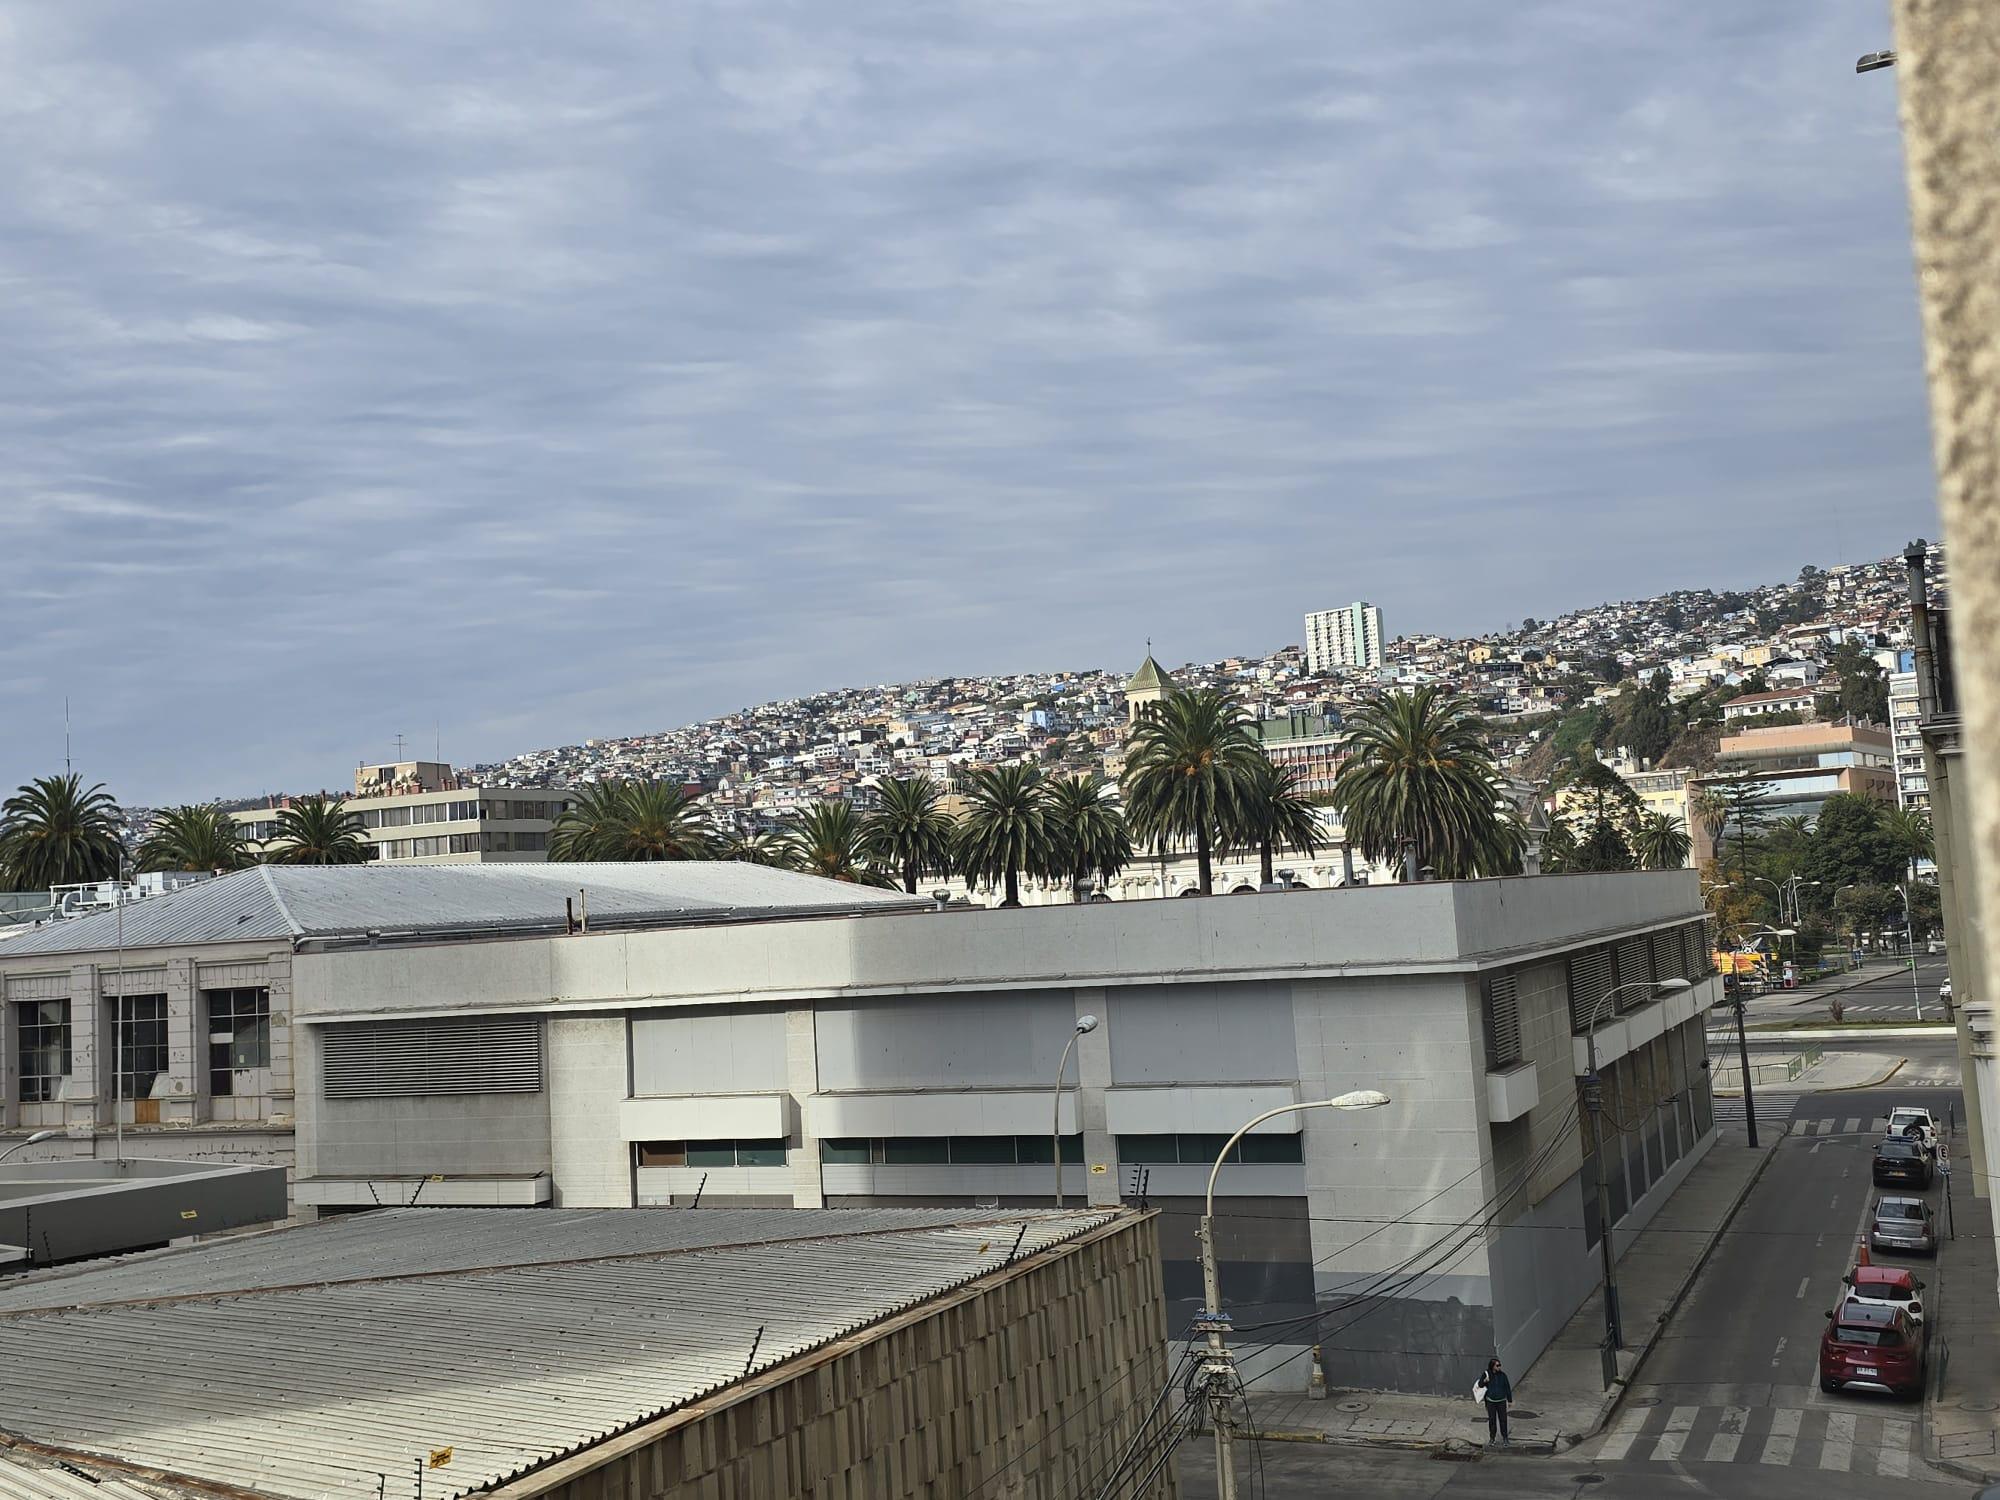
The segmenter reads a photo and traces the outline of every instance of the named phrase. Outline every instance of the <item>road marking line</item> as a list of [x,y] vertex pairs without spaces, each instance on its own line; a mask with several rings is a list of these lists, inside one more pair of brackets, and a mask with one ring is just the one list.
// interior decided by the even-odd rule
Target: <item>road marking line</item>
[[1672,1412],[1661,1435],[1658,1439],[1651,1455],[1654,1461],[1670,1461],[1678,1458],[1700,1410],[1698,1407],[1675,1407]]
[[1843,1133],[1851,1134],[1859,1132],[1862,1123],[1859,1118],[1849,1118],[1843,1124]]
[[1909,1423],[1884,1419],[1882,1442],[1877,1452],[1876,1459],[1878,1475],[1886,1477],[1907,1477],[1912,1429]]
[[1819,1465],[1820,1469],[1844,1472],[1851,1469],[1856,1418],[1851,1412],[1829,1415]]
[[1810,1276],[1802,1278],[1794,1299],[1803,1299],[1810,1284]]
[[1792,1463],[1803,1411],[1796,1409],[1773,1410],[1771,1428],[1759,1460],[1763,1464],[1788,1465]]
[[1632,1409],[1623,1413],[1600,1445],[1598,1455],[1599,1461],[1618,1461],[1626,1457],[1636,1441],[1647,1415],[1644,1409]]
[[1777,1344],[1771,1364],[1774,1367],[1778,1366],[1788,1342],[1787,1338],[1781,1337]]
[[1734,1462],[1749,1418],[1749,1408],[1726,1406],[1720,1408],[1719,1429],[1710,1441],[1704,1458],[1708,1462]]
[[1810,1155],[1816,1154],[1824,1143],[1816,1142],[1810,1149],[1808,1153]]

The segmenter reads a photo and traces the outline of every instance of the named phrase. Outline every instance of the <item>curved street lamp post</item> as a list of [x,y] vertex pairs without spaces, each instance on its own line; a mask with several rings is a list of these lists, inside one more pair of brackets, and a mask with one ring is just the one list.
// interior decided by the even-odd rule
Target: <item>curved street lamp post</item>
[[1070,1055],[1078,1038],[1095,1030],[1100,1022],[1094,1014],[1086,1014],[1077,1018],[1060,1060],[1054,1091],[1052,1135],[1052,1153],[1055,1178],[1055,1208],[1064,1208],[1060,1138],[1060,1109],[1063,1093],[1063,1081]]
[[1215,1433],[1219,1500],[1237,1500],[1229,1404],[1236,1377],[1225,1339],[1230,1319],[1222,1310],[1218,1266],[1213,1235],[1214,1195],[1220,1168],[1243,1137],[1259,1125],[1282,1114],[1325,1108],[1354,1111],[1378,1108],[1393,1102],[1387,1094],[1367,1089],[1349,1092],[1330,1099],[1289,1104],[1266,1111],[1247,1122],[1229,1137],[1210,1172],[1198,1234],[1202,1258],[1204,1311],[1195,1321],[1195,1331],[1206,1333],[1207,1349],[1201,1372]]

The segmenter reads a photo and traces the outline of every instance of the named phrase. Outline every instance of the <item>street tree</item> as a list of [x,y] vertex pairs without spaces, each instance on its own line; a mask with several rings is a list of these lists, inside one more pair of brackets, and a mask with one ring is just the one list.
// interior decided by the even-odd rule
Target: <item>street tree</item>
[[885,779],[878,784],[879,807],[865,820],[875,859],[900,875],[904,892],[915,895],[919,880],[928,875],[949,875],[953,826],[951,818],[941,810],[941,789],[928,775]]
[[357,865],[370,861],[374,853],[359,815],[347,810],[341,801],[321,792],[297,799],[279,811],[274,836],[265,848],[264,857],[271,863],[320,866]]
[[1239,822],[1241,804],[1263,751],[1245,724],[1242,709],[1233,695],[1215,688],[1176,689],[1141,710],[1128,744],[1122,790],[1132,833],[1157,850],[1192,846],[1196,855],[1199,888],[1204,895],[1212,893],[1214,849]]
[[967,812],[955,835],[953,863],[968,881],[982,880],[1003,890],[1003,907],[1018,907],[1020,877],[1041,878],[1051,874],[1052,852],[1047,816],[1046,785],[1037,767],[1015,764],[971,769],[967,776]]
[[847,883],[875,887],[894,887],[894,878],[877,860],[878,846],[864,820],[847,798],[820,801],[794,814],[786,822],[781,837],[786,867],[802,873]]
[[1693,841],[1680,820],[1667,813],[1651,812],[1640,815],[1631,841],[1632,851],[1641,867],[1650,870],[1680,869],[1686,866]]
[[161,810],[137,851],[137,868],[142,871],[197,872],[221,873],[242,868],[254,860],[237,824],[214,804],[177,806]]
[[716,836],[679,783],[613,779],[573,793],[569,805],[553,824],[549,842],[549,860],[559,862],[660,862],[714,858],[717,846]]
[[1081,900],[1083,891],[1093,880],[1111,881],[1133,859],[1133,845],[1122,809],[1115,798],[1106,795],[1108,785],[1100,774],[1091,771],[1080,776],[1055,778],[1046,783],[1044,818],[1049,844],[1047,867],[1052,876],[1066,883],[1074,900]]

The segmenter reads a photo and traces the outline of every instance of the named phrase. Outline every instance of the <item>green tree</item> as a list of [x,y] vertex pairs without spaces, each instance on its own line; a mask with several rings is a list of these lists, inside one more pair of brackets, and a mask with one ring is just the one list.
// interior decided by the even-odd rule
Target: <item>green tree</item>
[[137,851],[137,868],[142,871],[226,872],[242,868],[254,861],[237,824],[214,804],[176,806],[161,811]]
[[1316,853],[1323,831],[1315,808],[1298,789],[1298,772],[1293,768],[1277,766],[1267,755],[1260,755],[1251,768],[1240,797],[1236,823],[1232,831],[1239,846],[1258,850],[1262,885],[1275,883],[1275,851],[1281,847],[1309,858]]
[[877,887],[893,887],[894,879],[876,861],[877,847],[866,822],[845,798],[819,802],[793,815],[787,822],[782,838],[788,868],[835,881]]
[[77,775],[67,774],[34,779],[0,805],[0,874],[10,890],[32,890],[117,877],[124,848],[119,832],[120,810],[100,783],[84,790]]
[[1074,899],[1081,899],[1082,890],[1092,879],[1111,880],[1133,859],[1133,846],[1123,813],[1116,801],[1105,796],[1106,782],[1094,772],[1075,777],[1058,778],[1047,783],[1044,816],[1050,844],[1047,866],[1051,874],[1067,883]]
[[1263,751],[1244,723],[1241,707],[1230,693],[1215,689],[1174,690],[1144,708],[1132,730],[1122,788],[1132,831],[1160,851],[1174,844],[1193,844],[1197,859],[1199,889],[1211,895],[1213,849],[1238,824],[1241,799]]
[[1547,830],[1542,834],[1540,868],[1543,873],[1556,874],[1574,872],[1578,849],[1576,833],[1565,820],[1558,816],[1551,816]]
[[1883,830],[1894,843],[1907,864],[1935,859],[1935,839],[1928,811],[1920,807],[1895,807],[1885,809],[1882,820]]
[[1835,649],[1828,663],[1835,680],[1832,706],[1839,714],[1886,725],[1889,719],[1887,677],[1869,650],[1850,636]]
[[919,880],[927,874],[949,874],[953,821],[940,809],[941,791],[929,776],[916,775],[902,779],[885,779],[877,786],[881,806],[866,819],[867,831],[875,859],[900,874],[905,893],[916,894]]
[[1804,873],[1830,891],[1848,883],[1894,885],[1905,879],[1908,864],[1895,837],[1885,825],[1885,807],[1871,797],[1852,793],[1838,793],[1826,798],[1815,823]]
[[967,813],[957,832],[953,860],[965,878],[1003,886],[1003,907],[1019,907],[1019,877],[1040,877],[1050,873],[1052,849],[1047,819],[1046,786],[1038,769],[1024,764],[974,768],[967,774]]
[[1666,813],[1655,812],[1641,814],[1632,839],[1632,851],[1643,868],[1650,870],[1682,869],[1687,864],[1692,842],[1691,837],[1679,820]]
[[764,867],[783,867],[787,861],[781,839],[769,833],[752,831],[744,833],[731,833],[724,838],[718,847],[715,857],[721,860],[743,863]]
[[1410,692],[1391,692],[1352,715],[1347,742],[1350,754],[1336,778],[1333,797],[1349,841],[1374,861],[1393,862],[1412,849],[1417,863],[1447,880],[1518,872],[1526,837],[1521,821],[1505,801],[1479,719],[1467,701],[1430,684]]
[[359,815],[346,810],[342,802],[321,792],[296,800],[279,811],[274,837],[266,847],[266,858],[273,863],[321,866],[364,864],[373,858],[374,853]]
[[718,841],[679,783],[613,779],[574,793],[568,807],[553,823],[549,843],[549,860],[556,862],[659,862],[713,858]]
[[1610,821],[1599,821],[1590,825],[1587,832],[1580,838],[1569,868],[1578,872],[1604,872],[1629,871],[1635,867],[1634,855],[1620,828]]
[[1752,775],[1713,778],[1703,789],[1714,800],[1703,805],[1720,808],[1720,833],[1716,845],[1719,856],[1733,830],[1735,847],[1736,883],[1747,890],[1751,877],[1755,843],[1768,817],[1770,785]]

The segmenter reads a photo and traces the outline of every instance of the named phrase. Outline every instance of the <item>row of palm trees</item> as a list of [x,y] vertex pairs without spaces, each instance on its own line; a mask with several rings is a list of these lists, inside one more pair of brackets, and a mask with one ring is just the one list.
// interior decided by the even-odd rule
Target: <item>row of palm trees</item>
[[[956,874],[1001,891],[1004,905],[1018,905],[1021,880],[1045,880],[1079,892],[1092,881],[1114,879],[1140,848],[1194,852],[1199,890],[1210,893],[1217,853],[1256,850],[1266,885],[1280,849],[1312,856],[1323,836],[1316,808],[1299,790],[1295,772],[1272,763],[1236,700],[1223,690],[1188,688],[1146,706],[1134,723],[1122,780],[1115,790],[1097,774],[1046,777],[1033,765],[980,766],[965,774],[961,817],[946,815],[943,788],[923,775],[880,782],[878,807],[864,814],[844,799],[819,803],[792,815],[775,835],[718,835],[680,788],[665,783],[609,782],[584,791],[557,821],[548,851],[554,860],[740,859],[914,893],[923,879]],[[1444,879],[1519,871],[1526,830],[1508,805],[1470,703],[1429,687],[1388,696],[1356,713],[1351,733],[1354,754],[1337,778],[1332,799],[1352,844],[1369,858],[1389,863],[1409,856]]]
[[[865,813],[841,798],[796,812],[775,834],[734,835],[716,830],[679,785],[615,780],[580,791],[552,828],[548,858],[560,861],[735,859],[914,893],[926,878],[956,874],[1001,891],[1006,905],[1018,905],[1021,880],[1045,880],[1079,891],[1093,881],[1114,879],[1142,847],[1159,852],[1193,850],[1201,892],[1210,893],[1217,853],[1256,850],[1266,885],[1280,849],[1312,856],[1322,836],[1317,810],[1299,790],[1295,771],[1273,764],[1235,698],[1221,689],[1172,690],[1140,712],[1132,729],[1122,780],[1115,789],[1096,773],[1050,777],[1028,764],[973,768],[962,779],[962,816],[947,815],[944,789],[926,775],[882,781],[877,806]],[[1526,831],[1507,801],[1470,702],[1433,687],[1389,694],[1352,714],[1350,748],[1330,799],[1354,848],[1378,863],[1409,859],[1446,880],[1519,871]],[[214,806],[189,805],[163,811],[137,853],[141,870],[229,870],[260,860],[308,864],[361,864],[373,855],[360,819],[323,794],[298,800],[278,813],[275,837],[260,848],[247,844],[230,818]],[[16,890],[111,877],[119,868],[118,809],[104,790],[67,775],[34,782],[0,807],[0,874]]]
[[[100,783],[86,788],[75,774],[32,780],[0,805],[0,888],[23,891],[118,878],[126,858],[119,807]],[[324,794],[300,799],[278,812],[274,837],[261,847],[247,841],[229,815],[213,804],[190,804],[161,810],[134,854],[138,871],[230,872],[260,861],[303,864],[354,864],[368,861],[374,855],[360,819]]]

